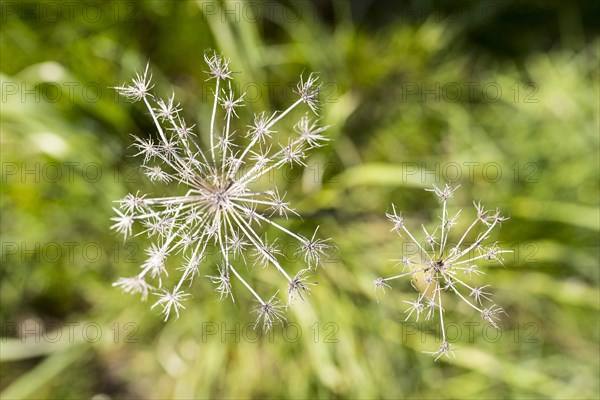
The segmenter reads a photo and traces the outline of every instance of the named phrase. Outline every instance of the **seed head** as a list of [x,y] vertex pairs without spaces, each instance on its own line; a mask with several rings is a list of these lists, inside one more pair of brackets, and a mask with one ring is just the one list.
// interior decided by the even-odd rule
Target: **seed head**
[[[442,214],[439,225],[431,232],[422,224],[423,242],[419,242],[405,225],[401,214],[392,205],[392,212],[385,215],[393,224],[392,231],[404,232],[419,251],[417,255],[403,256],[401,262],[403,273],[387,278],[378,278],[374,281],[376,289],[384,290],[390,281],[405,277],[411,277],[413,285],[419,292],[417,299],[413,301],[405,301],[410,307],[406,310],[407,320],[414,315],[417,321],[423,315],[426,320],[440,319],[443,343],[437,351],[430,353],[434,355],[436,361],[442,356],[455,356],[451,346],[446,340],[446,330],[443,303],[444,296],[452,296],[465,303],[480,314],[484,320],[496,327],[499,314],[505,312],[492,302],[491,293],[486,290],[490,285],[477,286],[468,282],[482,273],[478,268],[477,262],[488,261],[502,263],[502,254],[510,251],[500,249],[497,242],[487,246],[486,241],[490,238],[492,230],[505,220],[497,209],[493,214],[483,208],[480,203],[473,203],[477,214],[474,220],[454,245],[450,245],[449,239],[452,229],[458,225],[460,210],[450,218],[446,201],[451,198],[457,187],[452,187],[446,184],[443,189],[435,187],[426,190],[434,192],[442,204]],[[467,241],[474,236],[475,240],[471,244]],[[413,261],[411,257],[418,257],[419,261]]]
[[[258,318],[267,329],[284,319],[282,314],[285,309],[274,296],[267,301],[246,281],[241,272],[249,272],[254,265],[275,268],[286,281],[290,300],[302,297],[313,283],[307,281],[306,271],[322,263],[330,246],[327,241],[314,236],[310,239],[285,227],[286,219],[299,215],[276,186],[269,190],[254,186],[270,172],[288,165],[303,165],[307,150],[320,147],[326,140],[323,127],[303,116],[294,126],[299,135],[284,144],[277,141],[276,126],[292,116],[291,111],[306,104],[313,112],[317,112],[318,77],[311,73],[306,81],[302,76],[297,86],[299,99],[282,112],[261,112],[255,115],[252,123],[245,125],[238,122],[245,94],[235,94],[231,81],[233,76],[229,60],[213,52],[204,53],[208,77],[215,85],[210,124],[199,131],[182,117],[182,110],[173,93],[168,97],[162,98],[151,93],[153,86],[149,66],[130,83],[116,88],[119,93],[131,101],[141,101],[154,122],[156,133],[151,137],[134,137],[133,145],[142,165],[142,170],[152,182],[165,184],[176,183],[180,194],[151,197],[137,192],[119,200],[111,228],[126,238],[134,235],[144,235],[153,241],[146,251],[146,260],[141,266],[141,272],[132,278],[121,278],[114,284],[129,293],[140,293],[145,299],[149,291],[159,297],[152,308],[160,305],[166,318],[184,308],[182,302],[189,296],[183,289],[191,286],[196,277],[205,276],[215,285],[220,299],[232,296],[232,279],[239,281],[259,303]],[[277,242],[267,239],[266,227],[280,232],[286,240],[294,242],[305,263],[297,273],[288,272],[281,264],[282,253]],[[170,291],[163,286],[172,270],[179,271],[178,280]],[[218,267],[208,262],[212,259],[206,256],[213,248],[219,255]],[[172,255],[183,258],[183,264],[172,266]],[[147,284],[146,280],[154,280],[155,286]],[[250,251],[256,257],[246,257]]]

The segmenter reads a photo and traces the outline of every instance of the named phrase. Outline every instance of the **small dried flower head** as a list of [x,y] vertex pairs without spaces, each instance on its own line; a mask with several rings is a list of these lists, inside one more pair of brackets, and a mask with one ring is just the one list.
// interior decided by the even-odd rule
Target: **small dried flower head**
[[302,75],[300,78],[300,82],[298,83],[296,93],[300,95],[301,100],[307,104],[315,114],[318,114],[318,100],[319,90],[322,85],[317,83],[319,78],[317,74],[311,73],[308,77],[306,81],[304,81]]
[[280,300],[276,298],[277,294],[276,292],[268,301],[264,302],[259,302],[259,304],[254,310],[258,315],[254,328],[256,329],[262,321],[262,326],[265,331],[269,331],[275,323],[285,322],[285,318],[283,314],[286,307],[281,304]]
[[[177,269],[184,272],[184,273],[193,277],[199,276],[200,272],[200,265],[203,260],[203,255],[192,255],[190,256],[185,256],[183,265]],[[186,235],[186,238],[190,238],[191,242],[195,238],[194,236]],[[191,279],[190,282],[191,285]]]
[[377,295],[377,291],[380,290],[385,294],[385,289],[386,287],[391,289],[391,285],[387,284],[385,279],[381,277],[378,277],[373,280],[374,289],[374,293],[376,297],[377,302],[379,302],[378,296]]
[[443,356],[445,356],[449,358],[455,358],[454,350],[451,345],[451,344],[445,341],[444,341],[438,350],[434,352],[423,352],[435,356],[434,362],[435,361],[436,361]]
[[482,299],[484,299],[490,301],[492,300],[489,296],[492,294],[484,291],[485,288],[491,286],[489,285],[484,285],[486,286],[478,287],[476,286],[471,289],[470,296],[474,298],[475,302],[481,305],[482,305]]
[[[265,191],[263,177],[287,164],[303,166],[307,151],[320,146],[326,141],[323,127],[303,116],[294,126],[299,134],[284,144],[277,140],[276,127],[292,116],[292,111],[306,104],[311,111],[317,112],[318,77],[312,73],[306,80],[300,76],[297,100],[284,111],[259,112],[248,125],[237,122],[246,93],[234,94],[229,60],[214,52],[206,52],[204,56],[209,80],[214,83],[211,118],[205,129],[196,130],[181,117],[182,110],[173,93],[164,99],[153,94],[152,76],[148,66],[129,83],[115,89],[130,101],[141,101],[154,122],[155,130],[153,137],[134,137],[133,147],[142,164],[142,170],[153,183],[176,183],[181,193],[176,195],[148,196],[139,192],[127,195],[117,202],[111,228],[125,237],[144,235],[154,242],[146,249],[146,258],[137,277],[119,279],[115,285],[130,293],[141,293],[144,298],[150,292],[160,297],[153,307],[161,306],[165,317],[178,313],[188,295],[184,292],[198,276],[204,276],[214,283],[219,298],[232,297],[233,279],[242,284],[260,304],[258,317],[268,329],[274,323],[283,320],[283,308],[274,297],[266,302],[242,274],[252,270],[251,266],[273,267],[287,283],[290,298],[301,298],[312,283],[306,280],[306,270],[313,269],[324,260],[330,247],[327,240],[317,238],[316,233],[309,239],[285,227],[287,218],[297,214],[277,186]],[[266,228],[277,230],[288,240],[294,241],[305,262],[297,273],[289,272],[281,263],[282,254],[277,242],[267,239]],[[171,291],[163,287],[172,270],[178,271],[177,282]],[[220,257],[215,266],[206,254],[214,248]],[[171,265],[173,256],[183,260],[183,265]],[[245,257],[249,252],[255,253],[257,257]],[[235,128],[243,127],[240,135]]]
[[215,53],[205,52],[204,59],[209,68],[208,72],[210,75],[209,79],[231,79],[231,72],[229,68],[230,59],[226,59]]
[[476,217],[459,237],[457,244],[450,245],[449,239],[451,232],[457,225],[461,214],[460,210],[451,217],[448,211],[447,202],[457,188],[446,185],[441,189],[436,186],[426,190],[434,192],[442,204],[441,222],[432,232],[421,225],[423,242],[417,240],[405,225],[402,215],[392,205],[392,212],[385,214],[393,225],[392,231],[404,233],[419,251],[417,260],[404,256],[401,263],[403,272],[394,276],[375,279],[375,287],[383,290],[391,280],[407,277],[412,278],[412,284],[420,292],[416,301],[405,301],[409,306],[407,319],[413,316],[418,320],[422,316],[427,320],[439,319],[443,342],[441,348],[432,353],[437,361],[443,355],[454,356],[451,345],[447,342],[443,303],[444,296],[454,295],[457,300],[463,302],[481,315],[484,320],[496,327],[499,314],[504,311],[492,302],[492,296],[488,289],[490,285],[475,285],[469,282],[473,277],[482,274],[476,263],[487,260],[502,263],[502,254],[510,251],[500,249],[498,243],[486,244],[492,232],[504,219],[497,210],[493,213],[486,211],[480,203],[475,203]]
[[416,318],[418,320],[421,313],[424,309],[425,307],[422,301],[423,299],[420,295],[417,300],[413,301],[403,301],[410,306],[410,307],[404,312],[408,314],[405,320],[406,322],[415,312]]
[[490,324],[497,329],[499,329],[499,326],[497,322],[499,318],[498,314],[506,314],[504,310],[493,303],[489,308],[484,308],[486,309],[481,310],[481,316],[483,320]]
[[399,215],[396,210],[395,205],[392,204],[392,212],[390,213],[386,213],[386,216],[393,224],[391,231],[394,231],[400,234],[401,232],[404,228],[404,220],[400,211]]
[[266,235],[263,242],[255,251],[255,265],[256,265],[262,268],[266,268],[274,262],[282,253],[277,242],[277,239],[271,242],[269,242]]
[[306,166],[303,160],[307,157],[304,151],[303,146],[299,145],[296,141],[292,141],[285,146],[281,145],[280,146],[283,154],[283,158],[290,166],[294,166],[295,164],[300,165]]
[[433,189],[424,189],[427,191],[431,191],[435,193],[438,198],[441,202],[445,202],[450,198],[452,197],[454,192],[460,186],[457,186],[453,187],[446,183],[443,189],[438,188],[436,185],[433,185]]
[[144,166],[145,172],[146,170],[146,175],[148,176],[151,181],[157,181],[167,183],[171,182],[173,178],[167,172],[163,170],[160,166],[157,165],[152,167],[148,167]]
[[138,152],[135,156],[144,155],[144,164],[148,163],[149,161],[154,159],[159,153],[159,147],[155,145],[152,139],[146,139],[142,138],[132,135],[135,141],[135,142],[132,146],[137,148]]
[[242,102],[245,95],[245,93],[240,96],[239,98],[235,98],[235,96],[231,87],[231,82],[228,82],[229,86],[228,91],[223,90],[222,98],[220,102],[221,106],[225,110],[227,115],[231,117],[232,113],[235,117],[239,117],[238,116],[235,110],[238,106],[239,107],[243,106]]
[[319,126],[317,121],[311,121],[306,114],[294,127],[295,131],[300,134],[300,135],[309,146],[311,148],[317,147],[321,147],[325,141],[330,140],[321,134],[330,126]]
[[135,102],[145,99],[147,96],[151,96],[150,91],[153,87],[152,80],[152,75],[149,71],[149,64],[147,64],[145,69],[143,73],[137,73],[135,77],[130,85],[126,85],[115,87],[113,87],[117,92],[130,101]]
[[213,283],[217,285],[216,289],[219,294],[219,299],[223,299],[231,295],[233,302],[234,300],[231,290],[232,289],[231,284],[229,273],[229,269],[226,265],[222,265],[222,266],[218,268],[218,275],[212,276],[207,276]]
[[112,285],[115,287],[120,287],[125,292],[131,294],[141,294],[142,301],[146,301],[149,291],[153,289],[151,285],[146,282],[143,277],[137,276],[126,278],[120,278]]
[[279,192],[277,188],[274,189],[276,190],[270,191],[269,195],[271,204],[269,208],[271,212],[270,216],[276,215],[287,218],[289,212],[293,213],[297,215],[294,211],[290,206],[290,203],[285,201],[285,197],[286,193],[285,192],[282,196]]
[[161,293],[156,293],[160,298],[152,305],[152,309],[158,306],[162,306],[162,313],[164,316],[164,320],[167,321],[172,311],[174,311],[178,319],[179,316],[179,309],[185,309],[182,303],[190,294],[187,294],[176,289],[172,291],[162,289]]
[[119,204],[119,206],[125,213],[132,214],[136,212],[142,212],[145,208],[145,195],[140,195],[138,190],[135,195],[130,193],[126,195],[123,199],[117,201]]
[[162,99],[157,99],[157,106],[154,110],[157,117],[162,121],[167,121],[171,118],[176,117],[181,110],[179,107],[179,104],[174,104],[174,92],[166,101]]
[[304,260],[307,264],[309,269],[315,269],[319,266],[322,265],[325,260],[330,257],[331,252],[335,250],[335,246],[329,243],[330,239],[321,239],[316,236],[319,228],[317,227],[311,238],[301,237],[302,244],[296,253],[297,254],[303,255]]
[[256,139],[261,143],[265,143],[267,139],[271,139],[271,134],[275,131],[271,130],[270,131],[272,116],[266,116],[266,112],[262,112],[255,115],[253,125],[248,125],[249,131],[248,129],[247,135]]
[[123,235],[125,240],[132,234],[132,227],[134,222],[134,218],[132,214],[127,212],[123,213],[118,209],[113,207],[113,211],[117,212],[117,217],[112,217],[111,220],[116,222],[110,228]]
[[304,301],[304,297],[303,294],[309,294],[310,290],[310,286],[316,285],[316,282],[309,282],[308,278],[309,269],[304,269],[299,271],[293,279],[289,282],[288,287],[288,305],[292,303],[298,299]]

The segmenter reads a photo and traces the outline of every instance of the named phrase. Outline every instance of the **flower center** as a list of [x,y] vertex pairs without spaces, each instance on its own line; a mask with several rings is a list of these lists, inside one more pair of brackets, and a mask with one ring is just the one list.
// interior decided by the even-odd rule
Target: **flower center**
[[443,260],[442,259],[438,259],[440,260],[435,261],[432,266],[435,272],[443,272],[443,271],[446,267]]

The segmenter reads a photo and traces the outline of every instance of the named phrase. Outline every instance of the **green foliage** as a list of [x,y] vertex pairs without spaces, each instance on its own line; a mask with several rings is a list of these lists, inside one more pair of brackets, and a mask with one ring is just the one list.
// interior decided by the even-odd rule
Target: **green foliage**
[[[543,51],[529,51],[517,59],[474,50],[467,40],[475,21],[425,19],[366,27],[358,24],[345,3],[335,1],[330,22],[306,2],[295,4],[302,17],[291,20],[278,3],[272,16],[259,17],[241,3],[239,15],[222,13],[213,2],[176,2],[106,3],[96,20],[75,9],[72,17],[51,18],[7,2],[3,6],[1,77],[2,222],[0,384],[2,398],[280,398],[484,398],[593,398],[599,393],[599,234],[598,147],[599,39],[579,33],[581,27],[566,12],[562,43]],[[159,88],[164,94],[172,88],[192,118],[205,126],[210,113],[201,58],[209,47],[230,57],[244,89],[263,81],[282,84],[294,82],[303,70],[320,72],[324,85],[323,124],[331,124],[329,145],[308,160],[306,169],[289,171],[295,179],[281,181],[303,219],[291,222],[309,231],[319,224],[322,235],[333,238],[339,251],[317,275],[312,295],[289,314],[290,325],[258,340],[245,300],[219,302],[208,279],[196,287],[180,319],[163,323],[157,311],[110,286],[125,271],[135,272],[143,258],[144,239],[125,245],[109,231],[112,201],[144,185],[148,192],[161,189],[147,182],[132,166],[129,132],[154,134],[143,111],[119,99],[109,87],[121,84],[150,60]],[[392,202],[408,213],[413,227],[434,219],[440,206],[422,188],[454,177],[461,172],[455,203],[466,210],[475,199],[510,216],[495,239],[516,252],[505,258],[507,268],[493,267],[487,271],[496,299],[507,311],[500,337],[458,302],[444,304],[451,321],[461,321],[456,360],[434,360],[422,353],[440,347],[435,328],[404,322],[405,303],[415,291],[408,282],[396,285],[376,302],[371,281],[377,276],[393,274],[403,249],[384,217]],[[286,103],[285,91],[262,92],[241,111],[248,114],[266,107],[277,109]],[[466,323],[477,324],[470,339]],[[62,333],[56,340],[51,332],[58,327]]]

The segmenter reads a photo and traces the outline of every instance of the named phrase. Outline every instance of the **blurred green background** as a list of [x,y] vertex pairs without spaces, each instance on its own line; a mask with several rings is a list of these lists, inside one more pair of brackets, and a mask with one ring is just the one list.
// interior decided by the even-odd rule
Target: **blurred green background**
[[[503,1],[210,2],[206,1],[91,2],[80,3],[2,1],[1,6],[1,283],[1,398],[525,398],[589,399],[599,397],[599,71],[599,2]],[[289,89],[302,71],[319,71],[323,82],[322,114],[331,142],[307,160],[308,167],[275,177],[303,218],[288,224],[305,235],[320,224],[320,235],[332,238],[339,250],[315,276],[318,283],[308,301],[288,313],[288,329],[277,327],[271,335],[255,341],[250,299],[238,290],[238,303],[219,302],[209,280],[197,281],[181,318],[163,323],[158,311],[110,286],[120,276],[131,276],[143,259],[144,239],[138,238],[125,243],[109,230],[112,201],[137,190],[159,193],[178,190],[148,183],[138,171],[129,133],[156,134],[144,110],[117,97],[110,87],[124,83],[149,60],[159,94],[174,90],[188,117],[206,130],[210,109],[203,54],[210,47],[230,58],[241,88],[249,91],[242,122],[258,111],[280,109],[291,102]],[[435,361],[423,352],[439,348],[439,328],[404,322],[404,301],[415,298],[409,281],[399,282],[376,302],[371,281],[378,275],[392,275],[403,248],[402,240],[390,232],[384,213],[395,203],[415,231],[439,215],[439,204],[423,187],[446,180],[461,185],[451,206],[462,209],[467,224],[475,199],[510,216],[494,239],[515,252],[504,260],[507,268],[491,265],[484,278],[507,313],[501,334],[484,330],[479,317],[455,301],[445,302],[448,321],[457,323],[456,359]],[[251,279],[272,291],[282,283],[265,281],[259,270]],[[291,261],[290,268],[297,271],[299,260]]]

